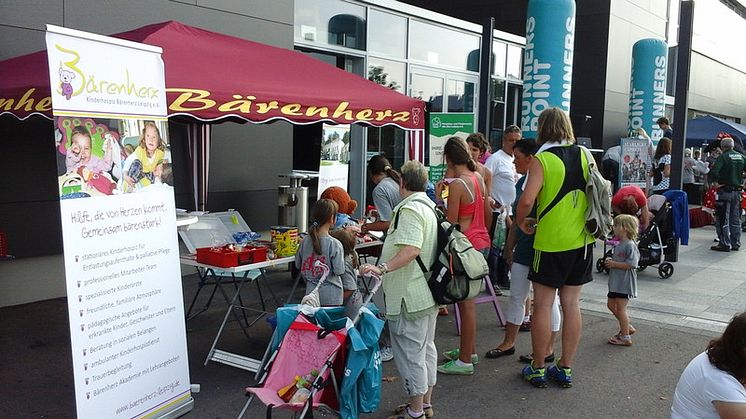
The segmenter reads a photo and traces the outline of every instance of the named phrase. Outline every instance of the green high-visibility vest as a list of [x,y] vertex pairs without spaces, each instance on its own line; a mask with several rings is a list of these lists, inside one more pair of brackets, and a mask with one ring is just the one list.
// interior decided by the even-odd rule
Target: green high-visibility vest
[[585,156],[577,146],[570,144],[550,148],[536,155],[542,166],[544,179],[543,186],[537,197],[537,213],[538,223],[535,234],[534,249],[547,252],[558,252],[577,249],[594,242],[593,237],[585,232],[585,215],[588,204],[585,190],[588,174],[588,163]]

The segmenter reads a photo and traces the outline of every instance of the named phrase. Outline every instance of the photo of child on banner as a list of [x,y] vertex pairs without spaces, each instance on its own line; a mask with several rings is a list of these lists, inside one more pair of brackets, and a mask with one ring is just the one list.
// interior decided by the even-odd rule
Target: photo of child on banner
[[168,132],[165,120],[156,122],[143,120],[66,117],[56,117],[55,122],[56,129],[55,137],[58,160],[58,180],[61,199],[69,199],[137,192],[151,185],[173,185],[173,178],[170,152],[167,139],[160,134]]

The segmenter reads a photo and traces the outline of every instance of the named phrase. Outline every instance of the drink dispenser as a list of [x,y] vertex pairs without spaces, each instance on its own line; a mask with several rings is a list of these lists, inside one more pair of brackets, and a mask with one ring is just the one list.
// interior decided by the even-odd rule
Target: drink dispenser
[[311,178],[309,174],[294,172],[289,174],[281,175],[281,177],[288,177],[290,185],[283,185],[278,187],[278,223],[283,226],[296,226],[299,232],[306,232],[308,227],[308,187],[302,185],[302,181]]

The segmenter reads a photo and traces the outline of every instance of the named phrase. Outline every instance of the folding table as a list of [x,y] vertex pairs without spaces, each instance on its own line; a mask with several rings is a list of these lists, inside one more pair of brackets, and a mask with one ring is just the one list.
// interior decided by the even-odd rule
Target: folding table
[[[260,360],[217,349],[218,342],[231,314],[237,320],[244,333],[248,338],[248,329],[268,313],[266,309],[265,299],[259,284],[260,280],[264,282],[272,297],[277,307],[279,302],[267,280],[266,269],[270,267],[293,263],[294,257],[279,258],[256,263],[227,268],[218,267],[198,262],[193,255],[180,256],[180,263],[187,265],[197,267],[200,277],[199,290],[206,285],[215,284],[210,300],[218,289],[228,304],[227,310],[213,342],[204,364],[214,361],[239,368],[254,372],[258,371]],[[261,310],[244,306],[241,300],[240,292],[246,282],[256,282],[261,304]],[[235,291],[232,297],[228,296],[222,286],[224,282],[225,274],[230,274]],[[234,310],[239,308],[242,312],[249,311],[258,312],[258,317],[249,323],[245,316],[243,321]],[[259,274],[256,278],[249,275],[250,271],[259,270]],[[187,313],[189,313],[194,305],[195,297]],[[206,310],[207,306],[201,310]]]

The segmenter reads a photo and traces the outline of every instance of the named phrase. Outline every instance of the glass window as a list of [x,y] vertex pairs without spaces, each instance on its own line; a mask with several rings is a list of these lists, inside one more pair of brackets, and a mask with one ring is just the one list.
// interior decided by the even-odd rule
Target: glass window
[[436,65],[443,65],[465,70],[469,70],[469,54],[475,50],[479,50],[480,46],[479,36],[448,29],[411,19],[410,34],[410,58]]
[[492,100],[498,102],[505,102],[505,91],[506,83],[504,80],[492,79]]
[[412,74],[411,79],[410,96],[424,101],[430,103],[430,112],[443,112],[443,78],[418,74]]
[[399,58],[406,58],[407,23],[407,19],[403,17],[382,12],[374,9],[370,9],[368,19],[368,24],[370,28],[369,34],[368,47],[368,52]]
[[493,75],[500,77],[506,77],[506,63],[507,45],[501,42],[495,41],[493,44],[493,54],[494,58],[493,69]]
[[398,170],[405,161],[404,157],[405,137],[405,131],[400,128],[389,126],[383,127],[368,127],[367,132],[367,156],[366,161],[376,154],[384,154],[392,164],[394,169]]
[[522,66],[522,62],[523,48],[513,45],[509,45],[507,49],[507,77],[513,79],[518,80],[522,80],[522,74],[521,70]]
[[351,48],[363,50],[366,48],[365,35],[366,31],[365,20],[365,7],[335,0],[295,0],[295,39],[301,42],[311,42],[325,44],[339,45]]
[[398,92],[404,93],[405,82],[406,66],[404,63],[381,59],[373,57],[369,57],[368,64],[368,79]]
[[448,107],[448,112],[473,112],[474,110],[475,83],[456,80],[448,80],[447,86],[448,98],[447,109]]

